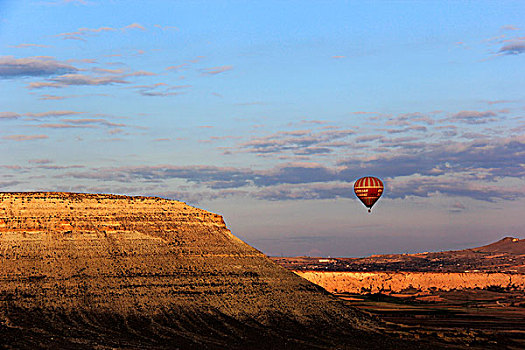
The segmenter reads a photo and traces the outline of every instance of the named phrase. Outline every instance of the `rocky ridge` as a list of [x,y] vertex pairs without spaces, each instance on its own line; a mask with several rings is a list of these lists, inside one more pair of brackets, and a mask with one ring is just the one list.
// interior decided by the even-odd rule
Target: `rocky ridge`
[[487,273],[476,272],[462,273],[404,272],[328,272],[306,271],[294,271],[300,276],[322,287],[332,293],[401,293],[408,290],[417,290],[422,292],[441,291],[448,291],[462,289],[484,289],[496,287],[515,290],[525,290],[525,275],[521,274]]

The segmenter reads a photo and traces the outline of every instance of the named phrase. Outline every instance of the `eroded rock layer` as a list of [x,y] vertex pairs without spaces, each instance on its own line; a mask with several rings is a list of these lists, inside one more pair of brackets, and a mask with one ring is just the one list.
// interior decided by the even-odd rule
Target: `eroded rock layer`
[[295,273],[333,293],[398,293],[407,290],[414,289],[425,292],[432,291],[447,291],[461,289],[484,289],[492,287],[499,287],[505,289],[525,290],[525,275],[521,274],[487,273],[474,272],[464,273],[443,273],[421,272],[329,272],[307,271],[295,271]]
[[16,348],[313,348],[364,348],[397,347],[396,342],[375,333],[376,325],[370,319],[347,307],[313,284],[274,264],[261,253],[233,236],[227,228],[221,216],[197,209],[180,202],[154,198],[89,194],[55,193],[1,193],[0,202],[0,345]]

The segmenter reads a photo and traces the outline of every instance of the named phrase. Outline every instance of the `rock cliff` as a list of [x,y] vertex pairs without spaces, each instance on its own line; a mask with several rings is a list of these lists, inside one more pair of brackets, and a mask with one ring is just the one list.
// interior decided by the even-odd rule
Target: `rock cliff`
[[91,194],[57,193],[0,193],[0,347],[12,348],[89,349],[124,348],[131,349],[320,348],[397,348],[400,342],[375,333],[381,330],[371,318],[346,306],[318,287],[273,263],[260,252],[233,236],[227,228],[221,216],[191,207],[181,202],[154,198]]
[[462,273],[404,272],[329,272],[307,271],[295,271],[295,273],[333,293],[376,293],[380,292],[385,293],[391,292],[396,293],[411,289],[419,290],[424,292],[437,290],[446,291],[457,289],[464,289],[485,288],[493,286],[525,290],[525,274],[479,273],[474,272]]

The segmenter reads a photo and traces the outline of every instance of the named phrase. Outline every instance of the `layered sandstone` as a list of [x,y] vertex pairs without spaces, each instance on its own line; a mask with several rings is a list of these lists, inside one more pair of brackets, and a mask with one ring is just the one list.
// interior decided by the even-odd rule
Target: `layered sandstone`
[[220,216],[174,201],[154,198],[91,194],[53,193],[0,193],[0,347],[27,348],[127,348],[131,349],[166,348],[362,348],[397,347],[396,342],[383,336],[376,337],[377,326],[371,319],[348,307],[311,283],[274,264],[260,252],[233,236]]
[[409,290],[417,290],[425,292],[432,291],[447,291],[461,289],[484,289],[490,287],[496,287],[525,290],[525,274],[487,273],[472,272],[464,273],[443,273],[421,272],[330,272],[308,271],[293,271],[298,275],[316,284],[333,293],[397,293]]

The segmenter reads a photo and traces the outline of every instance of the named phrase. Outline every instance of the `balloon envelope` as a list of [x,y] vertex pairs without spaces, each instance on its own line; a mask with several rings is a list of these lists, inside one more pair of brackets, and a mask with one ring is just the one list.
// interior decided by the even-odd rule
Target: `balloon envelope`
[[384,187],[382,182],[379,178],[367,176],[359,179],[354,183],[354,191],[356,195],[362,202],[370,210],[377,200],[379,199],[383,192]]

